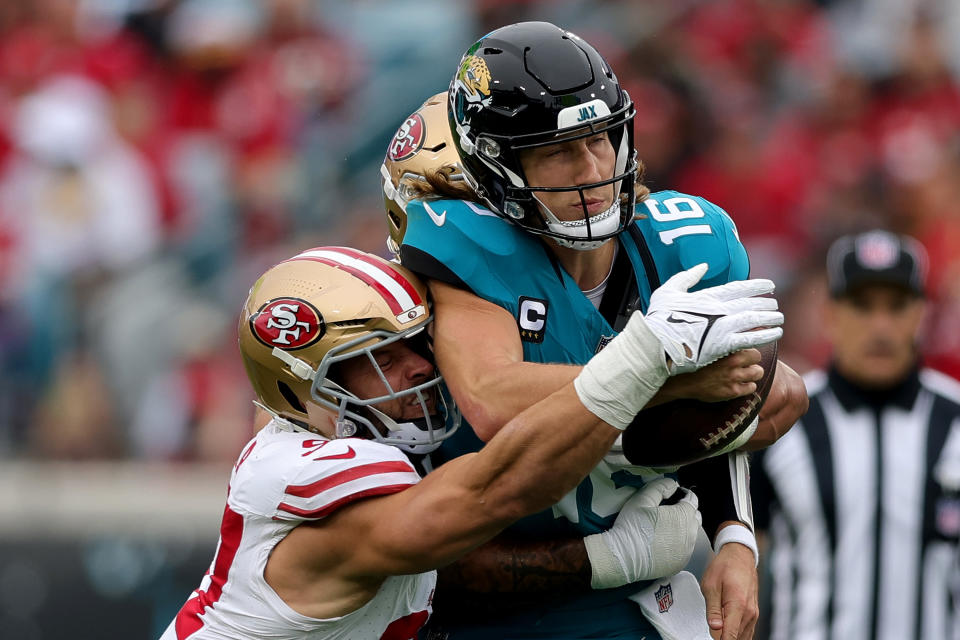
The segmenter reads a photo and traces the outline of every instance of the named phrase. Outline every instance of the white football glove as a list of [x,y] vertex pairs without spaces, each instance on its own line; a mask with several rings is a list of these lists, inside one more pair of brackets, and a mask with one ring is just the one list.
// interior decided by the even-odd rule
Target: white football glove
[[[686,291],[701,279],[708,269],[705,263],[675,275],[653,293],[647,315],[633,313],[623,331],[600,352],[590,359],[574,382],[578,396],[585,407],[610,425],[623,430],[656,393],[669,375],[695,370],[737,350],[760,345],[779,339],[782,334],[783,313],[776,311],[777,301],[772,298],[753,297],[772,292],[775,286],[768,280],[737,281],[691,293]],[[673,361],[672,371],[667,369],[666,355]],[[761,326],[775,327],[754,331],[750,330]]]
[[685,488],[683,497],[676,504],[662,505],[663,500],[673,495],[679,487],[676,481],[663,477],[648,483],[625,503],[610,530],[585,537],[584,542],[591,565],[592,577],[591,584],[594,589],[612,588],[637,581],[658,578],[675,574],[687,564],[694,550],[701,521],[696,495]]
[[708,265],[703,263],[678,273],[653,292],[645,318],[647,326],[659,339],[672,362],[670,375],[694,371],[738,350],[755,347],[777,340],[782,336],[783,314],[777,311],[778,305],[775,298],[757,297],[774,292],[774,283],[766,278],[736,281],[694,292],[687,291],[707,273]]

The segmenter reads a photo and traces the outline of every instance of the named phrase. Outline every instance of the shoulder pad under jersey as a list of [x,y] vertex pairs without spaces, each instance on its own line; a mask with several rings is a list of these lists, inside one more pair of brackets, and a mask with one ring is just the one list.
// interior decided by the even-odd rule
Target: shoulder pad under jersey
[[660,191],[652,194],[636,206],[637,213],[643,216],[636,221],[645,237],[663,281],[677,272],[704,262],[709,264],[709,271],[694,289],[699,289],[749,277],[749,260],[745,249],[740,241],[737,229],[732,219],[723,209],[703,198],[672,191]]
[[515,254],[518,242],[530,242],[529,238],[519,229],[481,205],[463,200],[415,200],[407,205],[407,226],[401,247],[401,260],[405,265],[427,277],[449,280],[443,273],[430,273],[429,261],[407,259],[414,254],[425,254],[454,274],[461,281],[470,282],[477,273],[484,273],[490,260]]
[[244,510],[283,520],[316,520],[328,515],[337,509],[358,499],[398,492],[418,483],[420,477],[406,456],[397,448],[373,441],[353,438],[328,440],[306,433],[279,432],[269,439],[261,439],[247,457],[238,467],[231,488],[230,501]]

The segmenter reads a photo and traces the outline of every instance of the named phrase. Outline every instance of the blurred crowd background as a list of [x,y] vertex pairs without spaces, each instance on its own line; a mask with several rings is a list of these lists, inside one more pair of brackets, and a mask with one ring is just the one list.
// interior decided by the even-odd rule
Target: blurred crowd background
[[801,372],[824,361],[818,317],[824,246],[841,233],[875,225],[914,235],[930,250],[932,312],[924,346],[930,364],[960,374],[960,5],[955,2],[852,0],[447,1],[201,0],[41,0],[0,3],[0,457],[59,459],[231,460],[252,432],[250,395],[235,349],[235,317],[249,285],[262,270],[300,248],[341,243],[386,254],[377,169],[392,132],[425,97],[445,88],[462,51],[483,33],[507,22],[548,19],[577,32],[602,50],[637,104],[636,141],[652,189],[670,188],[707,197],[730,212],[752,257],[753,274],[775,278],[789,317],[783,357]]
[[[204,463],[226,470],[253,431],[252,398],[236,350],[235,323],[247,290],[260,271],[301,249],[322,244],[344,244],[387,255],[378,166],[395,128],[428,96],[445,88],[464,49],[488,30],[524,19],[546,19],[577,32],[604,53],[637,104],[636,141],[652,190],[670,188],[707,197],[730,212],[751,255],[753,274],[774,278],[788,319],[780,356],[801,372],[824,363],[827,354],[819,322],[825,246],[840,234],[876,226],[911,234],[929,249],[931,309],[922,346],[926,363],[960,376],[960,4],[953,0],[389,0],[5,0],[0,3],[0,461],[129,461],[185,469]],[[11,602],[26,602],[23,573],[0,574],[0,601],[8,594],[7,616],[19,615]],[[190,568],[184,587],[169,588],[168,605],[151,624],[160,629],[200,576]],[[128,550],[121,573],[153,556]],[[117,578],[107,568],[104,585]]]

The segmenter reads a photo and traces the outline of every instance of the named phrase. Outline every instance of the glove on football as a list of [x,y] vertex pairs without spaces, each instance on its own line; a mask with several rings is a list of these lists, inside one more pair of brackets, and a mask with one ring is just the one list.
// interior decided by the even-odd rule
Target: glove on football
[[732,282],[694,292],[687,291],[707,273],[708,265],[704,263],[678,273],[653,292],[646,316],[646,325],[658,337],[671,361],[670,375],[694,371],[738,350],[759,346],[779,339],[782,335],[783,314],[779,312],[776,299],[760,296],[774,292],[774,283],[766,279],[754,279]]

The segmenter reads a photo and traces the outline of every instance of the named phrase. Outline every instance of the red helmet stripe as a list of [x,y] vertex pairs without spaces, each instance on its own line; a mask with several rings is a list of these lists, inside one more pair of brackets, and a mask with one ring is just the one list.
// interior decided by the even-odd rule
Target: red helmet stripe
[[417,290],[409,280],[398,271],[394,269],[387,263],[369,259],[368,255],[351,248],[343,247],[330,247],[329,249],[349,255],[355,258],[376,266],[399,284],[409,294],[415,305],[421,305],[423,302]]
[[303,256],[297,259],[303,259],[315,261],[343,270],[358,278],[376,290],[384,299],[387,302],[394,314],[399,315],[404,311],[399,303],[382,284],[375,279],[364,272],[332,259],[316,257]]
[[368,257],[362,253],[339,247],[319,247],[302,253],[289,260],[312,260],[344,270],[374,288],[388,304],[394,314],[399,315],[410,311],[423,304],[419,294],[409,281],[393,269],[386,268],[384,264]]

